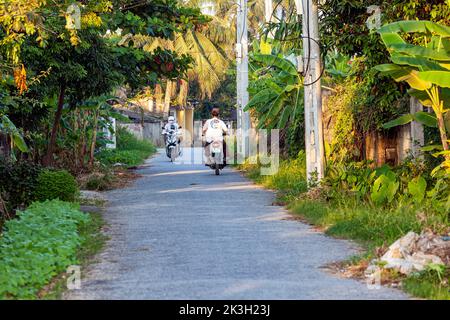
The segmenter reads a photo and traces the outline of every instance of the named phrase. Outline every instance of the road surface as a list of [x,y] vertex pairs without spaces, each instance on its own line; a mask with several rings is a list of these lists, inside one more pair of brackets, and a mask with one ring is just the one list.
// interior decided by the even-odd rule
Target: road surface
[[282,207],[272,205],[274,194],[255,185],[236,171],[225,169],[220,176],[215,176],[212,170],[201,165],[170,163],[161,151],[137,172],[143,176],[126,188],[105,193],[109,202],[104,215],[108,225],[108,235],[111,239],[104,250],[87,270],[82,270],[82,289],[69,291],[63,296],[67,299],[407,299],[406,295],[397,290],[386,288],[370,291],[364,282],[336,277],[321,268],[328,263],[343,260],[357,252],[356,246],[350,242],[331,238],[313,230],[310,226],[292,219]]

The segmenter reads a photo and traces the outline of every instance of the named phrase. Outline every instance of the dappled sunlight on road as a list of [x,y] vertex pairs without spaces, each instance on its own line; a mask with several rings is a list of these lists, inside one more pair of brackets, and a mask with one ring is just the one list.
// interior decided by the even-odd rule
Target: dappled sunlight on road
[[189,175],[192,174],[209,172],[210,171],[202,170],[187,170],[185,171],[175,171],[165,172],[153,174],[146,174],[146,176],[150,177],[169,176]]
[[248,184],[244,185],[238,186],[235,185],[231,186],[226,186],[212,187],[209,185],[203,186],[205,187],[194,185],[196,186],[191,186],[184,188],[165,190],[160,191],[157,193],[172,193],[193,192],[197,192],[202,191],[206,192],[217,191],[227,191],[248,190],[253,190],[259,188],[254,185]]

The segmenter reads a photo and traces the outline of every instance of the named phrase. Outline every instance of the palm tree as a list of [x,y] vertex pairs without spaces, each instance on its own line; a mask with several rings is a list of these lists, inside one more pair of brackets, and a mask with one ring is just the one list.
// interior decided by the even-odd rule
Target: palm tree
[[[224,52],[205,35],[201,32],[196,30],[187,30],[185,33],[176,35],[174,40],[170,40],[145,36],[136,36],[132,38],[135,46],[141,47],[145,50],[151,52],[158,47],[164,47],[175,51],[180,54],[189,54],[194,60],[194,64],[188,73],[188,79],[182,79],[179,83],[180,89],[184,86],[180,93],[185,96],[179,97],[179,101],[185,101],[187,96],[186,84],[186,80],[191,81],[198,81],[201,98],[210,97],[219,86],[230,64],[230,60],[225,56]],[[172,83],[166,82],[166,95],[170,95],[172,91]]]
[[[210,98],[219,87],[234,57],[234,46],[236,42],[236,13],[237,5],[235,0],[187,0],[183,4],[190,7],[209,8],[210,12],[203,10],[205,14],[215,13],[210,16],[211,20],[206,27],[201,30],[197,29],[191,29],[176,35],[174,40],[156,38],[140,35],[134,36],[127,41],[133,40],[135,46],[141,47],[145,50],[151,52],[158,47],[168,48],[182,54],[189,54],[194,60],[194,64],[188,73],[188,79],[179,79],[178,84],[166,81],[165,96],[165,111],[167,111],[172,94],[178,86],[179,92],[177,100],[181,105],[185,105],[188,93],[189,81],[194,81],[198,82],[200,98]],[[249,0],[248,9],[249,32],[255,37],[264,22],[264,0]]]

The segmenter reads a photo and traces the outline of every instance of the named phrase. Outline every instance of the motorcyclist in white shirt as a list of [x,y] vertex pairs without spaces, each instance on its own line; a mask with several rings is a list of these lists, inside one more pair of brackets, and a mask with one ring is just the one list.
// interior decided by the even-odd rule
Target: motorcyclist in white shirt
[[[224,141],[223,136],[228,133],[228,129],[225,123],[221,120],[219,118],[220,111],[219,108],[213,108],[211,112],[212,118],[207,120],[204,125],[202,131],[205,136],[205,154],[207,161],[206,165],[209,165],[208,161],[210,153],[210,144],[215,140],[219,140],[223,141],[224,159],[226,159],[226,145]],[[224,166],[226,163],[224,160]]]
[[164,126],[163,130],[163,134],[165,134],[171,130],[174,130],[178,132],[179,128],[179,126],[177,122],[176,122],[174,117],[173,116],[169,116],[168,119],[168,123]]
[[173,162],[177,156],[181,155],[181,133],[180,128],[175,119],[172,115],[168,119],[168,123],[163,127],[162,134],[164,136],[164,140],[166,148],[166,154]]

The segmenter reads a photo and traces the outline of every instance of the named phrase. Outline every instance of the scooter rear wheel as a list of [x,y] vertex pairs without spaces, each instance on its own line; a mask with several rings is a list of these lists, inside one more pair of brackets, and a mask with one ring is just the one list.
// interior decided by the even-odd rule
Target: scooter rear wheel
[[220,169],[219,169],[217,164],[216,163],[215,171],[215,175],[220,175]]

